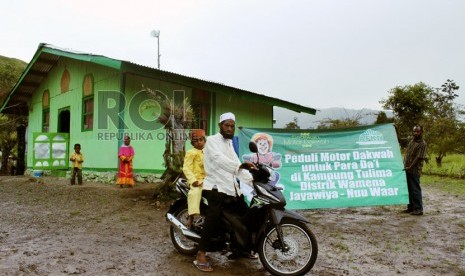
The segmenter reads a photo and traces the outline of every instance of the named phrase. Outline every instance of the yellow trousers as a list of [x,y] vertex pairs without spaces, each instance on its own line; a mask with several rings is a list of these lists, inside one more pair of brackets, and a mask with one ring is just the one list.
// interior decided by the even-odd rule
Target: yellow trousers
[[200,214],[200,202],[202,195],[202,187],[195,187],[191,186],[189,191],[188,194],[188,213],[189,215]]

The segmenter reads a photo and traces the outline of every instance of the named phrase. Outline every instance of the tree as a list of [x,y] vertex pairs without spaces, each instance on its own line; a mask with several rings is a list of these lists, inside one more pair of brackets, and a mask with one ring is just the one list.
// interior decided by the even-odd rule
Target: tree
[[17,139],[16,127],[16,123],[14,119],[10,116],[0,115],[0,149],[2,153],[2,159],[1,163],[2,165],[0,171],[0,175],[7,175],[11,173],[8,170],[8,159],[16,145]]
[[403,137],[410,136],[413,126],[418,124],[423,126],[425,135],[430,151],[436,154],[436,163],[440,166],[443,158],[450,152],[454,151],[461,147],[460,126],[457,116],[461,111],[453,101],[459,96],[455,93],[459,88],[454,81],[448,79],[441,87],[435,89],[423,83],[419,83],[414,85],[398,86],[389,91],[390,96],[385,100],[380,101],[386,109],[391,109],[394,113],[394,120],[400,141],[405,140]]
[[432,115],[438,117],[456,117],[456,111],[453,100],[459,96],[455,93],[460,87],[456,85],[454,81],[448,79],[441,87],[436,89],[436,92],[433,93],[433,97],[434,107]]
[[[24,138],[25,132],[25,126],[27,123],[27,118],[24,116],[12,114],[8,115],[0,115],[0,149],[2,152],[2,167],[0,171],[0,174],[7,174],[7,168],[8,158],[14,151],[18,151],[18,156],[17,165],[19,169],[16,172],[16,174],[24,174],[25,162],[24,156],[25,150],[25,142]],[[27,64],[21,60],[0,56],[0,109],[3,105],[3,103],[8,93],[14,86]],[[20,137],[20,143],[17,147],[17,137]]]
[[459,127],[457,117],[457,108],[453,101],[459,96],[455,93],[459,88],[454,81],[448,79],[441,87],[436,89],[432,94],[433,108],[429,117],[429,129],[425,135],[430,145],[430,149],[434,152],[437,165],[441,166],[443,158],[445,157],[447,153],[452,152],[461,145],[461,138],[458,131]]
[[394,122],[394,118],[388,118],[386,113],[384,111],[380,111],[377,115],[377,120],[376,118],[375,124],[379,124],[392,123]]
[[430,127],[424,129],[425,133],[425,139],[429,146],[429,151],[435,154],[435,158],[437,166],[441,166],[443,158],[449,153],[454,151],[457,147],[458,141],[457,122],[451,118],[444,117],[440,117],[435,119],[429,126]]
[[421,124],[426,121],[426,118],[433,108],[432,96],[434,89],[421,82],[413,85],[397,86],[389,91],[390,96],[386,99],[380,101],[384,108],[388,110],[392,110],[394,114],[394,122],[396,125],[399,137],[406,137],[411,134],[412,128],[415,124]]
[[[457,136],[461,138],[465,137],[465,122],[461,121],[458,125]],[[454,150],[457,152],[463,154],[465,154],[465,143],[461,142],[463,143],[458,144],[460,145]]]
[[300,126],[298,124],[298,119],[299,118],[295,117],[294,116],[293,121],[290,122],[285,125],[285,129],[300,129]]
[[[23,175],[25,171],[26,167],[25,157],[26,147],[26,138],[25,140],[26,132],[26,127],[25,123],[22,123],[17,126],[16,130],[17,136],[17,151],[18,153],[17,158],[17,162],[16,175]],[[27,122],[27,118],[22,118],[23,122]]]
[[4,57],[5,56],[0,56],[0,107],[1,107],[5,98],[7,94],[13,87],[23,71],[26,67],[27,63],[17,59]]
[[359,119],[350,118],[347,118],[343,119],[327,119],[320,121],[319,126],[318,124],[317,129],[339,129],[346,128],[355,127],[360,125]]
[[338,129],[354,127],[359,126],[361,125],[360,121],[364,116],[368,115],[363,109],[358,111],[356,114],[351,115],[350,116],[348,111],[344,109],[345,113],[345,118],[341,118],[335,119],[327,118],[319,122],[317,129]]
[[162,176],[163,182],[153,196],[157,196],[159,193],[168,191],[182,172],[182,167],[185,154],[185,143],[187,139],[186,128],[190,128],[193,122],[194,114],[188,98],[184,98],[182,103],[178,104],[173,100],[166,97],[160,97],[160,93],[145,87],[149,96],[161,104],[161,113],[158,118],[157,121],[163,125],[166,132],[165,150],[163,156],[165,171]]

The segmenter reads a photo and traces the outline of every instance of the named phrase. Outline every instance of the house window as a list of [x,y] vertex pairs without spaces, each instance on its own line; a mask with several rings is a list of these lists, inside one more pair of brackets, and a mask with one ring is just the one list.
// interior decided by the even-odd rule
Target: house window
[[209,106],[206,104],[201,104],[197,103],[192,105],[193,111],[194,109],[195,116],[193,124],[193,128],[201,129],[205,130],[206,133],[208,133],[208,126],[209,110]]
[[44,109],[42,113],[42,132],[49,132],[50,113],[50,109]]
[[42,132],[49,132],[50,114],[50,99],[49,90],[45,90],[43,94],[42,105]]
[[92,98],[84,99],[83,102],[83,130],[92,130],[93,128],[93,113],[94,101],[93,96]]
[[83,121],[82,129],[85,130],[92,130],[93,128],[94,99],[93,82],[93,76],[92,74],[88,74],[84,77],[83,84],[83,99],[82,103],[83,117]]
[[211,94],[207,91],[202,90],[198,89],[193,89],[191,105],[194,111],[195,116],[193,124],[193,128],[204,129],[208,134],[209,130],[209,120],[210,114],[211,98]]
[[70,77],[69,71],[65,68],[65,69],[62,74],[61,81],[61,93],[65,93],[69,91]]

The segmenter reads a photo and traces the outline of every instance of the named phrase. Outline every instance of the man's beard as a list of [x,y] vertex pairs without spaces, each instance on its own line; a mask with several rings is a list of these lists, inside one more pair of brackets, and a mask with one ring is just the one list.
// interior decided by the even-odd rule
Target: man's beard
[[233,139],[234,135],[235,134],[227,134],[221,130],[220,131],[220,132],[223,137],[223,138],[228,139]]

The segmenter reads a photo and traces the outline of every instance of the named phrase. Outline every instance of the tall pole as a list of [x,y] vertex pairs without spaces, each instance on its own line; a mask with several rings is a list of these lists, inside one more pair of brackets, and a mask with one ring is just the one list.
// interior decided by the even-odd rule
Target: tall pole
[[160,51],[160,31],[158,30],[152,30],[151,32],[151,36],[157,38],[157,51],[158,49],[157,55],[157,59],[158,69],[160,69],[160,56],[161,58]]
[[157,57],[158,55],[158,69],[160,69],[160,40],[159,36],[160,34],[159,32],[157,37],[158,47],[158,52]]

